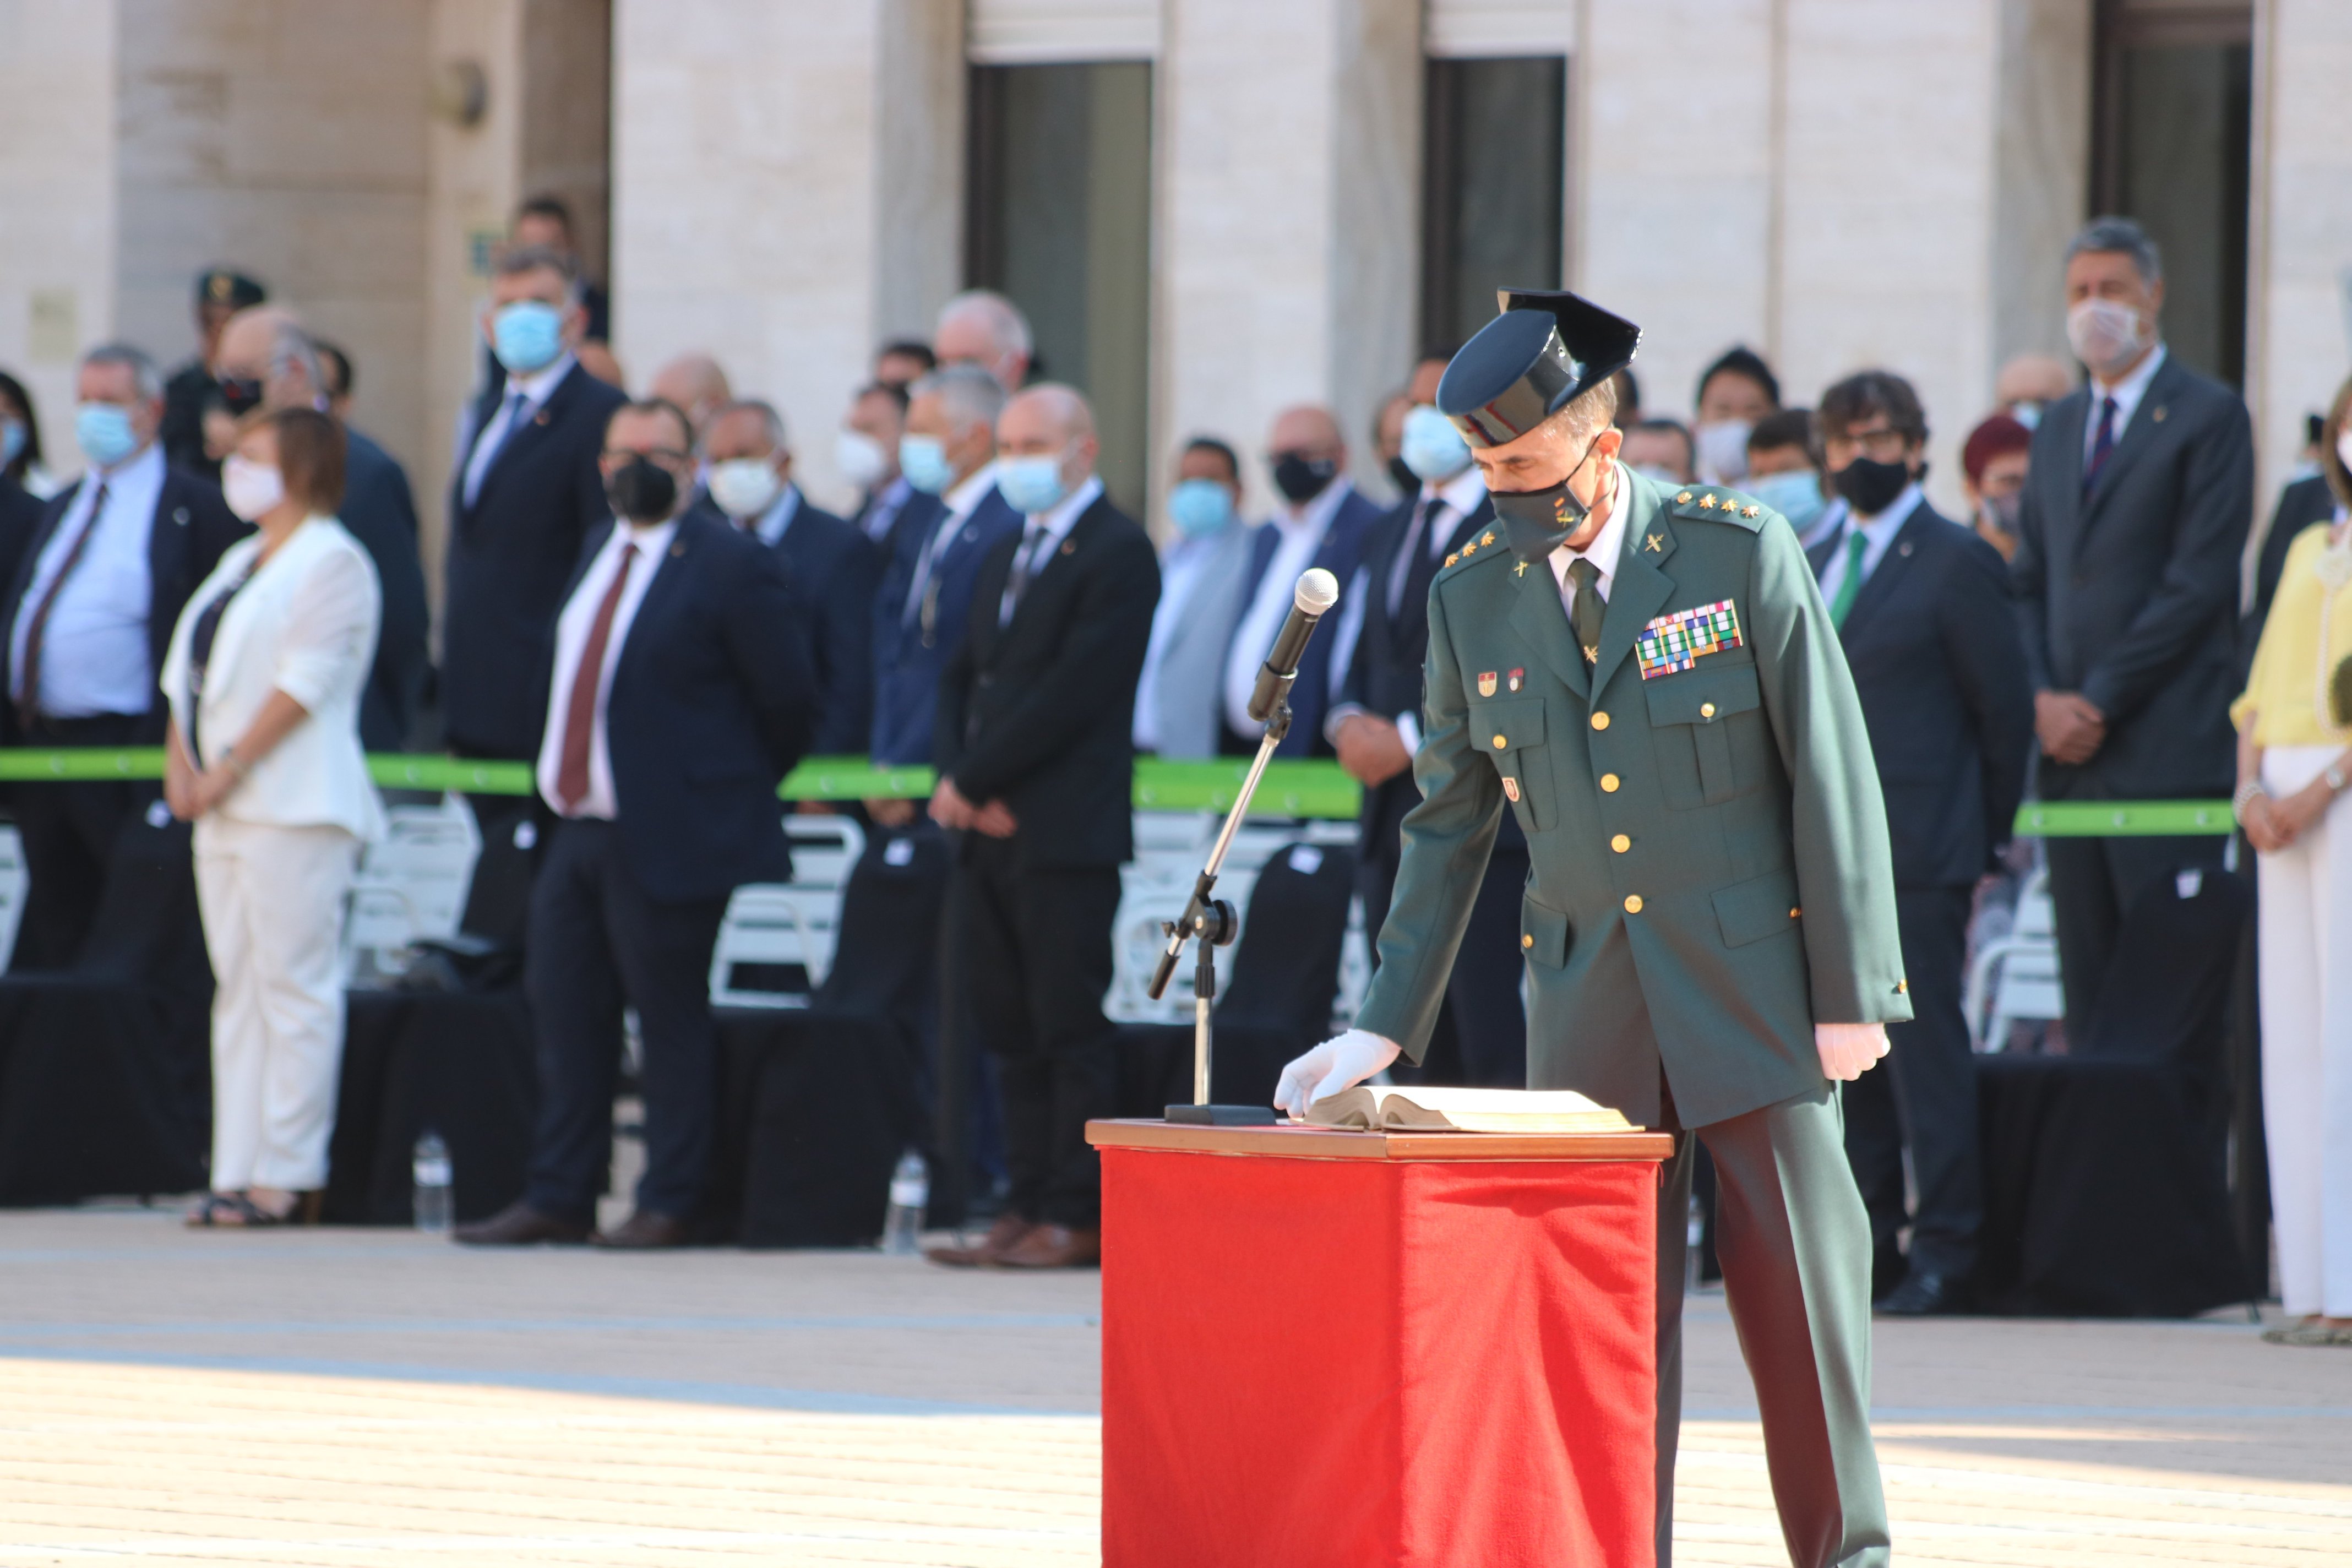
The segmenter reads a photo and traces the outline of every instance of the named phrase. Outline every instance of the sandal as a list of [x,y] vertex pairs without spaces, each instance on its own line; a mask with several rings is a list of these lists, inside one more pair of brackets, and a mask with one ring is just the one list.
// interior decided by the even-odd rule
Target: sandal
[[2302,1347],[2352,1346],[2352,1330],[2333,1327],[2323,1321],[2277,1327],[2265,1331],[2261,1338],[2267,1343]]
[[243,1193],[212,1194],[190,1214],[187,1223],[192,1226],[219,1228],[259,1228],[288,1224],[287,1217],[274,1215],[256,1205]]

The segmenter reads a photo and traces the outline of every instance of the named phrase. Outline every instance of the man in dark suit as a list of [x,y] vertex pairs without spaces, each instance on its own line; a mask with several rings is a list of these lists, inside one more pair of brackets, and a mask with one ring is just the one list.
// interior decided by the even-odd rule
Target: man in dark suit
[[[1962,1306],[1982,1211],[1973,1054],[1960,1000],[1973,889],[2010,838],[2032,742],[2033,697],[2011,602],[2006,566],[1992,545],[1934,510],[1919,489],[1927,429],[1919,399],[1906,380],[1875,370],[1846,378],[1823,393],[1817,414],[1831,481],[1849,504],[1841,529],[1808,552],[1853,676],[1882,786],[1894,858],[1897,919],[1914,1019],[1890,1025],[1889,1072],[1865,1075],[1845,1088],[1845,1145],[1868,1211],[1883,1283],[1877,1310],[1905,1316],[1951,1311]],[[1903,1154],[1907,1145],[1917,1186],[1917,1212],[1906,1216]],[[1906,1277],[1896,1235],[1907,1220],[1913,1228]]]
[[575,271],[567,255],[525,246],[501,255],[482,326],[507,373],[497,397],[485,396],[471,422],[473,436],[453,475],[446,563],[442,689],[445,728],[450,748],[462,755],[524,760],[536,752],[546,725],[554,621],[586,537],[610,519],[597,461],[606,422],[626,395],[586,374],[572,354],[585,323]]
[[2242,629],[2242,667],[2250,670],[2253,652],[2281,579],[2288,550],[2295,537],[2313,525],[2333,521],[2338,502],[2325,470],[2331,460],[2352,464],[2338,449],[2352,405],[2352,384],[2347,384],[2319,431],[2322,471],[2287,484],[2282,490],[2258,555],[2253,606]]
[[[407,477],[397,460],[364,433],[347,425],[346,482],[337,518],[370,554],[377,572],[383,607],[375,659],[361,709],[361,741],[370,752],[404,752],[423,691],[428,660],[429,613],[420,553],[419,529]],[[224,383],[247,406],[323,408],[331,403],[328,380],[312,340],[290,312],[266,305],[237,313],[220,336],[219,359]]]
[[228,322],[239,312],[265,303],[268,292],[258,281],[230,270],[215,268],[200,274],[196,279],[194,310],[199,338],[199,353],[173,373],[166,383],[164,411],[159,435],[168,462],[218,484],[220,464],[206,449],[204,423],[207,407],[226,405],[223,388],[222,336]]
[[844,479],[858,487],[861,500],[851,521],[887,557],[895,552],[895,536],[900,518],[919,493],[899,470],[898,447],[904,434],[909,398],[906,385],[877,382],[859,389],[836,438],[835,467]]
[[[158,437],[163,405],[163,382],[153,362],[136,348],[117,344],[91,350],[79,369],[77,436],[91,466],[81,479],[48,501],[11,579],[0,636],[9,696],[0,725],[7,744],[34,747],[161,746],[167,711],[157,685],[167,643],[189,596],[245,529],[209,482],[168,464]],[[90,931],[119,832],[159,794],[152,783],[91,780],[18,785],[14,794],[30,885],[16,961],[19,967],[57,969],[70,965]]]
[[5,473],[0,473],[0,582],[13,583],[26,551],[38,531],[46,508],[42,502]]
[[870,731],[873,686],[872,606],[881,576],[881,553],[853,524],[808,502],[791,477],[793,461],[782,416],[766,402],[744,401],[727,405],[711,416],[703,437],[702,455],[708,468],[709,502],[719,513],[781,554],[808,606],[820,706],[812,749],[816,755],[849,755],[865,752]]
[[1109,502],[1093,468],[1098,447],[1090,408],[1075,390],[1047,384],[1013,396],[1000,417],[1000,487],[1024,518],[1022,531],[991,546],[977,576],[969,626],[940,682],[933,818],[962,835],[953,906],[965,945],[974,1015],[1000,1070],[1011,1186],[1004,1210],[979,1247],[934,1249],[932,1258],[947,1264],[1045,1268],[1089,1265],[1099,1258],[1099,1169],[1083,1126],[1113,1110],[1116,1036],[1101,1007],[1113,973],[1111,931],[1120,896],[1120,865],[1132,856],[1133,701],[1159,592],[1158,559],[1147,534]]
[[[1377,933],[1389,909],[1401,854],[1402,817],[1423,798],[1410,771],[1419,743],[1429,588],[1443,563],[1492,525],[1495,511],[1466,442],[1434,405],[1437,386],[1452,354],[1450,351],[1427,354],[1413,372],[1401,458],[1418,478],[1418,488],[1376,525],[1339,623],[1352,635],[1352,650],[1326,727],[1343,768],[1363,784],[1360,889],[1367,931]],[[1527,1088],[1525,1017],[1520,999],[1520,908],[1528,868],[1527,837],[1514,816],[1506,813],[1453,973],[1429,1058],[1428,1080],[1516,1089]],[[1346,635],[1335,638],[1334,654],[1346,651]]]
[[[1336,420],[1325,407],[1301,405],[1277,416],[1268,442],[1272,477],[1283,504],[1255,531],[1239,618],[1222,681],[1229,746],[1234,752],[1255,752],[1264,728],[1246,714],[1258,669],[1291,606],[1297,577],[1311,567],[1326,568],[1343,587],[1354,578],[1367,538],[1382,515],[1382,508],[1357,490],[1347,476],[1348,448]],[[1295,722],[1276,753],[1284,757],[1334,754],[1322,728],[1337,680],[1329,661],[1311,657],[1302,665],[1289,696]]]
[[540,795],[557,818],[534,889],[525,981],[539,1041],[541,1106],[526,1195],[496,1216],[457,1231],[459,1241],[495,1246],[587,1239],[607,1164],[623,1007],[637,1009],[643,1036],[647,1166],[630,1220],[595,1238],[606,1247],[653,1247],[682,1245],[704,1199],[717,1099],[716,1041],[708,1000],[709,968],[719,924],[734,887],[791,875],[776,788],[805,750],[816,698],[802,626],[780,555],[721,521],[683,507],[695,472],[691,434],[683,412],[656,400],[614,413],[601,463],[617,516],[593,537],[558,616],[550,721],[536,760]]
[[[869,752],[878,764],[930,764],[940,675],[964,634],[978,571],[992,547],[1021,531],[1021,518],[996,491],[994,426],[1006,395],[991,374],[975,365],[950,365],[925,377],[913,387],[901,457],[903,472],[922,496],[908,506],[898,530],[898,545],[874,604],[876,696]],[[913,813],[906,803],[868,803],[877,820],[897,826]]]
[[[2069,338],[2092,381],[2046,409],[2035,433],[2012,569],[2036,703],[2040,795],[2050,801],[2227,797],[2234,783],[2234,736],[2226,709],[2238,689],[2236,628],[2241,556],[2251,521],[2253,458],[2249,414],[2238,395],[2169,356],[2156,331],[2164,287],[2156,246],[2129,219],[2098,218],[2073,240],[2066,263]],[[2082,1039],[2126,910],[2148,881],[2175,868],[2220,865],[2223,838],[2053,838],[2047,847],[2070,1037]]]

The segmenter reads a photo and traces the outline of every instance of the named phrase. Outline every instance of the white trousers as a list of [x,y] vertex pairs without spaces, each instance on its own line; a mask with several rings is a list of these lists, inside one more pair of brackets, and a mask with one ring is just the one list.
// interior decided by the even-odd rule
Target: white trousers
[[203,922],[216,984],[213,1014],[214,1130],[211,1182],[215,1191],[240,1191],[255,1186],[301,1193],[324,1187],[346,1021],[339,967],[346,900],[357,868],[360,840],[341,827],[259,825],[206,816],[194,834],[196,880]]
[[[2293,847],[2259,858],[2259,963],[2263,1102],[2273,1217],[2284,1307],[2288,1314],[2352,1317],[2352,805],[2340,798]],[[2275,797],[2303,788],[2343,751],[2337,747],[2273,747],[2263,752],[2263,779]]]

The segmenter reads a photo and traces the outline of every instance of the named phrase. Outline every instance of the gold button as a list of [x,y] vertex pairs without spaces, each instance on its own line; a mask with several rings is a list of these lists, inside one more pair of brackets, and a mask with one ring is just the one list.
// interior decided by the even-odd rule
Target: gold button
[[1596,711],[1591,715],[1591,727],[1596,731],[1604,731],[1610,726],[1610,716],[1604,711]]
[[1790,918],[1793,920],[1801,918],[1801,911],[1800,907],[1792,907],[1790,912]]
[[1506,736],[1500,733],[1494,735],[1492,744],[1497,750],[1506,749],[1507,744]]
[[1638,895],[1630,895],[1625,900],[1623,905],[1625,911],[1631,914],[1637,914],[1642,911],[1644,900]]
[[1531,949],[1534,945],[1534,937],[1530,934],[1523,934],[1522,939],[1523,949]]
[[1604,793],[1615,793],[1620,787],[1621,782],[1617,774],[1604,773],[1600,781],[1601,787]]
[[1621,833],[1613,837],[1611,841],[1612,850],[1621,854],[1629,851],[1631,843],[1630,837]]
[[1702,704],[1700,710],[1701,716],[1706,719],[1712,719],[1716,712],[1716,706],[1711,702],[1706,702]]

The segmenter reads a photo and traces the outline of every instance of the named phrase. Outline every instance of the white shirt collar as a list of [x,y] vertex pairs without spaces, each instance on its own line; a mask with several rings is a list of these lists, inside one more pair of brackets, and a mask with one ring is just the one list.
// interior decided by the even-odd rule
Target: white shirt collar
[[950,487],[942,497],[949,514],[959,520],[968,516],[979,504],[995,482],[996,465],[993,459],[976,469],[972,474]]
[[143,487],[151,483],[160,485],[166,461],[160,439],[151,439],[147,444],[110,469],[99,469],[93,465],[88,477],[91,480],[107,485],[110,490],[120,489],[128,483]]
[[1907,483],[1892,502],[1881,511],[1866,516],[1849,510],[1846,527],[1848,531],[1858,531],[1870,538],[1874,549],[1883,549],[1885,540],[1899,528],[1924,498],[1919,485],[1916,479]]
[[1353,492],[1351,481],[1339,476],[1307,502],[1298,504],[1286,503],[1276,510],[1269,521],[1287,533],[1311,533],[1318,537],[1325,531],[1348,496]]
[[1564,596],[1571,594],[1568,569],[1577,559],[1590,560],[1599,572],[1598,588],[1604,601],[1609,597],[1620,554],[1632,498],[1627,470],[1612,460],[1611,466],[1612,490],[1609,513],[1596,537],[1580,552],[1562,545],[1554,550],[1548,561]]
[[575,358],[568,350],[550,365],[528,375],[509,374],[503,401],[511,405],[514,393],[522,392],[528,407],[534,409],[541,406],[577,363]]
[[1046,535],[1046,543],[1040,548],[1048,549],[1066,538],[1079,518],[1104,492],[1104,487],[1098,477],[1090,475],[1080,486],[1050,510],[1026,518],[1024,531],[1043,527]]
[[765,544],[773,547],[781,541],[795,518],[803,501],[796,483],[787,482],[770,508],[750,522],[751,531]]
[[651,528],[644,528],[616,518],[614,535],[607,544],[608,552],[616,552],[625,544],[634,545],[648,562],[656,563],[667,550],[677,529],[678,520],[675,517]]
[[1464,518],[1475,511],[1486,494],[1482,470],[1473,462],[1457,475],[1435,484],[1424,480],[1421,492],[1423,499],[1433,498],[1440,504]]
[[2104,398],[2112,397],[2117,405],[2113,438],[2120,440],[2158,369],[2168,357],[2167,346],[2160,341],[2133,371],[2110,386],[2093,377],[2090,388],[2091,401],[2085,424],[2085,452],[2095,448],[2100,418],[2100,405]]

